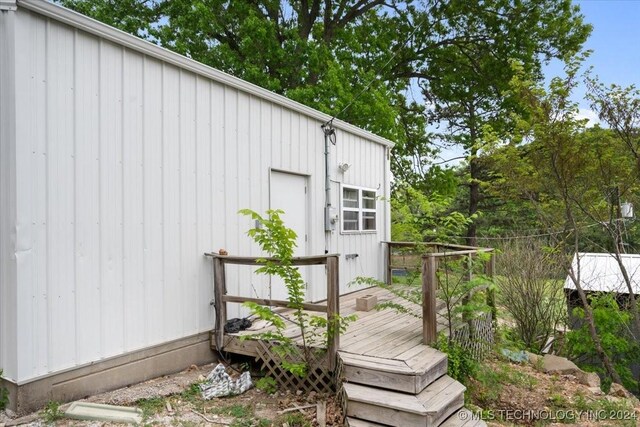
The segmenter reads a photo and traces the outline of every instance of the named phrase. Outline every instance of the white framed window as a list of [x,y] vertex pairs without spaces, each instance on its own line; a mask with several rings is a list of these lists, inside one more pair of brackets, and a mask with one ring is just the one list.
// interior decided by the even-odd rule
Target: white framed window
[[375,232],[377,229],[376,191],[371,189],[359,187],[342,185],[341,197],[341,229],[343,233],[352,233]]

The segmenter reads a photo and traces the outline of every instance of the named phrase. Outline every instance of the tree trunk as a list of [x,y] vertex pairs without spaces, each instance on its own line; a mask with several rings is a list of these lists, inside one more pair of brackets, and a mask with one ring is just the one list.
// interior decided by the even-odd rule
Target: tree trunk
[[[473,148],[471,152],[470,169],[469,200],[469,210],[468,212],[470,216],[476,214],[478,210],[480,199],[480,192],[479,169],[478,162],[476,158],[477,150]],[[472,220],[468,226],[466,238],[467,245],[472,246],[477,246],[477,224],[475,220]]]
[[[623,262],[622,255],[625,253],[620,229],[621,214],[618,214],[618,220],[613,228],[615,244],[614,245],[614,258],[615,258],[624,280],[629,294],[629,309],[631,313],[633,325],[633,339],[637,339],[640,332],[640,319],[637,302],[633,285],[627,269]],[[618,204],[618,212],[621,210]]]
[[[469,140],[470,138],[469,167],[470,178],[469,187],[469,207],[468,214],[471,216],[477,213],[480,200],[480,166],[477,159],[478,151],[476,143],[477,133],[475,118],[475,111],[472,105],[469,110]],[[476,220],[472,220],[467,229],[466,240],[466,244],[470,246],[477,246],[477,240],[476,236],[477,230]]]
[[[575,286],[582,304],[585,315],[584,319],[588,326],[589,332],[593,342],[596,351],[606,371],[614,383],[622,384],[622,381],[611,361],[609,357],[604,350],[593,319],[593,313],[581,284],[572,267],[569,267],[568,272],[570,277]],[[578,258],[578,264],[580,262]]]
[[[563,201],[565,205],[565,214],[567,222],[570,226],[574,233],[573,252],[577,258],[577,271],[574,271],[571,260],[567,270],[568,274],[575,286],[579,296],[585,315],[585,322],[587,323],[590,335],[594,345],[596,353],[613,382],[622,384],[622,381],[609,357],[602,346],[602,342],[598,334],[593,316],[593,312],[585,293],[582,287],[580,275],[579,240],[578,228],[571,208],[571,201],[565,186],[563,189]],[[560,176],[554,164],[554,169],[558,178]]]

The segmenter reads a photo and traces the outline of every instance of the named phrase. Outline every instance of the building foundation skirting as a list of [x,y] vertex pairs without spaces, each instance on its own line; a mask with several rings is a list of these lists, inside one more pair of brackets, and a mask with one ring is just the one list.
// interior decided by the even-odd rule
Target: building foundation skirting
[[20,383],[15,383],[5,379],[0,379],[0,385],[9,390],[9,408],[19,415],[24,415],[40,409],[49,401],[68,402],[119,388],[183,370],[192,365],[201,365],[217,361],[216,353],[210,349],[209,331],[199,334],[121,355],[63,371],[50,374]]

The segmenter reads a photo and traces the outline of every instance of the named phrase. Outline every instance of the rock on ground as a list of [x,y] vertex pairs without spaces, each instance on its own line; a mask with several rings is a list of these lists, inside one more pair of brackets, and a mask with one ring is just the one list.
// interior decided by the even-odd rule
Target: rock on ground
[[549,374],[572,375],[576,375],[577,372],[582,372],[574,363],[565,358],[549,354],[546,354],[543,359],[543,371]]

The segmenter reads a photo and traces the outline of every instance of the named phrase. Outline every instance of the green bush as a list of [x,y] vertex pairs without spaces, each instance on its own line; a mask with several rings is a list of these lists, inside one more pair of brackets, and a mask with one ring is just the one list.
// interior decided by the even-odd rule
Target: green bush
[[[9,393],[8,389],[4,387],[0,387],[0,411],[5,410],[9,403]],[[2,378],[3,372],[2,368],[1,370],[0,368],[0,378]]]
[[[633,393],[639,393],[638,381],[632,376],[631,365],[640,363],[640,346],[630,333],[631,327],[631,314],[619,307],[615,297],[611,294],[604,294],[590,298],[594,322],[604,350],[612,361],[626,388]],[[585,322],[580,328],[567,333],[567,345],[569,356],[584,369],[606,375],[605,371],[598,361],[599,359],[589,332],[587,323]],[[585,315],[583,308],[576,308],[573,313],[583,320]],[[610,381],[605,377],[603,386],[609,385]]]
[[471,354],[459,344],[454,341],[449,340],[445,335],[439,335],[436,348],[441,351],[447,354],[448,358],[448,375],[463,384],[467,385],[469,379],[477,373],[478,366],[478,362],[474,360]]
[[262,391],[268,394],[272,394],[276,392],[278,387],[276,382],[274,378],[270,377],[264,377],[256,380],[255,385],[257,389]]

